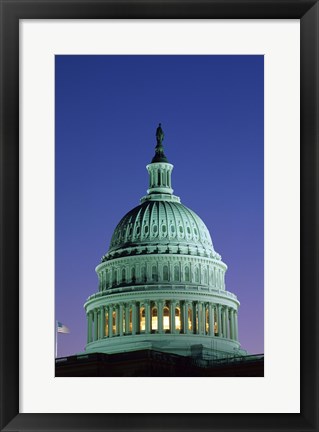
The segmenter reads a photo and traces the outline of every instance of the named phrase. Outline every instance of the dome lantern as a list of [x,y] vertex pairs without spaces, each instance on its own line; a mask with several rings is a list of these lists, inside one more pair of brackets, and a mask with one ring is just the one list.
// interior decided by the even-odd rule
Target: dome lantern
[[180,198],[173,195],[173,191],[171,183],[171,174],[174,166],[168,162],[167,158],[164,153],[164,149],[162,143],[164,139],[164,133],[161,126],[160,122],[156,132],[156,137],[157,143],[155,149],[155,154],[150,164],[146,165],[149,175],[149,188],[147,191],[148,195],[141,199],[141,203],[150,200],[166,200],[180,202]]

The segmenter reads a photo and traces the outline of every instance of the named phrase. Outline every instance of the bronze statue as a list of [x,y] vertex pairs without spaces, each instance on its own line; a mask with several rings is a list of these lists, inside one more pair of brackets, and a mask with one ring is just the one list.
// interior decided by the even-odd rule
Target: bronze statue
[[161,123],[159,123],[159,127],[158,125],[156,132],[156,136],[157,144],[160,145],[161,145],[163,140],[164,140],[164,133],[161,127]]

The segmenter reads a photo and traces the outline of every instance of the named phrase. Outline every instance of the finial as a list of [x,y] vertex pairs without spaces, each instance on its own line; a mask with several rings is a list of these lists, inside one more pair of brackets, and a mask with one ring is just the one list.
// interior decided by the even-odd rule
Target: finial
[[164,133],[161,127],[161,123],[160,122],[158,128],[157,126],[156,135],[157,145],[161,145],[163,140],[164,140]]
[[156,130],[156,137],[157,143],[155,149],[155,155],[152,160],[152,163],[163,162],[168,163],[168,161],[164,153],[162,142],[164,139],[164,133],[161,126],[161,123],[159,123],[159,125]]

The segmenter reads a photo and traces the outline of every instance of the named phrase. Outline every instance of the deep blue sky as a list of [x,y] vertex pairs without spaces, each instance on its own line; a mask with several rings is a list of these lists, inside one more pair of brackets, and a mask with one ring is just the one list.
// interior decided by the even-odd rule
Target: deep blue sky
[[220,253],[228,268],[226,275],[226,288],[237,295],[241,304],[239,311],[239,338],[243,347],[252,353],[264,352],[263,320],[264,316],[264,276],[263,272],[264,194],[263,184],[264,172],[264,63],[263,56],[56,56],[55,71],[56,134],[55,185],[56,218],[55,223],[56,249],[55,256],[56,318],[71,329],[70,335],[59,334],[59,356],[68,355],[83,351],[86,341],[86,320],[83,305],[88,296],[97,291],[97,277],[94,269],[108,249],[113,230],[124,214],[137,205],[148,187],[148,176],[145,166],[151,161],[156,143],[155,132],[160,121],[165,134],[164,147],[169,161],[174,164],[172,179],[174,193],[181,197],[182,203],[194,210],[205,222],[211,234],[215,250]]

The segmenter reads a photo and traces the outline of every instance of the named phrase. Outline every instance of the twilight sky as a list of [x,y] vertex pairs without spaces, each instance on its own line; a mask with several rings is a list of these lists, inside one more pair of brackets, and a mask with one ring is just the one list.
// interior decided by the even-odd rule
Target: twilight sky
[[137,205],[148,187],[148,176],[145,166],[151,161],[156,143],[155,132],[160,121],[165,134],[164,147],[166,156],[173,165],[172,183],[175,194],[181,197],[181,202],[201,216],[210,231],[215,249],[229,267],[226,276],[226,289],[236,294],[241,304],[239,311],[239,339],[243,348],[252,353],[264,353],[264,183],[264,56],[91,56],[64,56],[56,56],[55,65],[55,188],[55,311],[56,319],[70,328],[71,333],[58,335],[58,357],[83,352],[86,342],[86,318],[83,306],[88,296],[99,290],[95,268],[108,249],[113,230],[124,214]]

